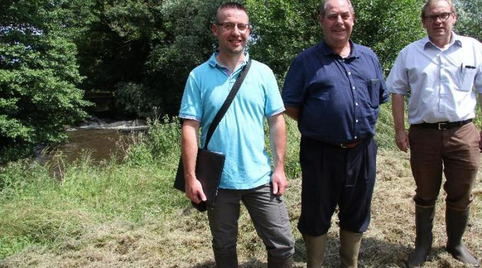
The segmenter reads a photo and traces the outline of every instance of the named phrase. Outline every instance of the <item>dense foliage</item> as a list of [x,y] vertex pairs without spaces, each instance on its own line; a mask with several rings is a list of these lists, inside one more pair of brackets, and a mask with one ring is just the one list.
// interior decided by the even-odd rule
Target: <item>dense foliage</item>
[[377,54],[387,74],[400,50],[405,46],[425,35],[425,31],[421,26],[420,17],[420,13],[423,0],[408,0],[386,1],[359,0],[354,2],[356,13],[356,20],[354,28],[353,39],[360,44],[371,47]]
[[455,2],[457,10],[457,16],[458,14],[456,29],[454,30],[460,34],[471,36],[477,39],[482,42],[482,29],[481,25],[482,17],[482,0],[460,0]]
[[[129,0],[123,1],[101,0],[19,0],[0,2],[0,144],[2,148],[0,161],[8,159],[16,153],[7,148],[25,149],[24,153],[31,151],[31,146],[42,142],[53,143],[63,140],[63,127],[85,118],[87,103],[82,96],[97,92],[109,92],[115,99],[114,114],[150,117],[177,114],[186,77],[192,68],[205,61],[216,48],[216,43],[211,31],[211,26],[217,6],[224,1],[176,0]],[[281,0],[244,0],[254,28],[249,48],[252,57],[269,65],[274,71],[281,86],[285,74],[293,58],[301,51],[317,43],[323,37],[317,20],[320,0],[299,1]],[[379,56],[384,68],[388,72],[399,50],[409,43],[425,35],[420,22],[420,10],[423,0],[353,0],[356,12],[356,21],[352,41],[371,47]],[[457,0],[458,19],[456,31],[482,40],[480,27],[482,0]]]
[[317,21],[319,5],[319,0],[301,1],[275,0],[271,1],[247,0],[246,3],[247,8],[250,12],[250,19],[253,26],[253,40],[249,51],[254,58],[264,62],[271,67],[281,82],[287,69],[294,57],[303,50],[317,43],[321,35],[321,31]]
[[[55,143],[63,141],[65,137],[63,130],[65,125],[72,124],[88,116],[83,109],[89,104],[83,100],[83,91],[76,87],[82,79],[78,71],[76,47],[74,42],[64,29],[69,29],[72,33],[75,27],[66,18],[72,19],[71,14],[72,10],[62,7],[62,3],[41,3],[44,1],[3,1],[0,8],[0,39],[0,142],[2,151],[0,158],[1,162],[30,153],[34,145],[44,142]],[[65,13],[61,11],[70,11]]]

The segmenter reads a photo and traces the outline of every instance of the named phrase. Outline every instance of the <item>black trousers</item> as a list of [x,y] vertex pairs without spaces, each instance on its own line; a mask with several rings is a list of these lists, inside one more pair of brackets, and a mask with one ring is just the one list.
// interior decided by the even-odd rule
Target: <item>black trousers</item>
[[331,223],[331,219],[337,206],[339,207],[338,215],[340,228],[353,232],[365,232],[370,222],[371,201],[375,182],[377,145],[372,137],[366,139],[353,149],[347,149],[308,138],[302,136],[300,148],[300,162],[302,170],[302,210],[298,224],[298,228],[301,233],[313,236],[318,236],[327,233]]

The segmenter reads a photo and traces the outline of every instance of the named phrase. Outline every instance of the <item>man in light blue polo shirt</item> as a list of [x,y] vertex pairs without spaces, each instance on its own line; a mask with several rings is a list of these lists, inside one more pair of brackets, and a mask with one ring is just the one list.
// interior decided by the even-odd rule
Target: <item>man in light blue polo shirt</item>
[[[244,204],[249,212],[257,232],[262,239],[268,251],[268,267],[292,267],[294,248],[294,240],[286,207],[281,197],[287,185],[284,169],[284,157],[286,144],[285,123],[283,115],[284,107],[273,72],[269,67],[252,59],[251,67],[231,105],[217,127],[208,145],[208,150],[225,153],[226,158],[215,206],[208,209],[208,218],[213,239],[212,244],[217,267],[238,267],[236,248],[238,229],[237,223],[240,213],[240,201]],[[214,53],[208,61],[195,68],[188,77],[181,105],[179,117],[183,119],[182,132],[182,154],[186,186],[185,190],[187,198],[196,203],[206,200],[201,184],[196,178],[195,169],[199,130],[201,129],[201,148],[205,145],[207,131],[214,117],[224,102],[249,57],[245,47],[250,34],[249,18],[243,5],[236,3],[225,3],[218,8],[216,20],[212,30],[219,43],[219,52]],[[267,117],[273,154],[273,170],[265,144],[264,121]]]

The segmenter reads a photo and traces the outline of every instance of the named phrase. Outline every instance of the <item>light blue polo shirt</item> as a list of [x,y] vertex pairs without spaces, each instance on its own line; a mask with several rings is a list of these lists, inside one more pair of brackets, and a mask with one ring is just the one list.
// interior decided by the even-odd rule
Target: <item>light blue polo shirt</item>
[[[263,63],[252,60],[251,67],[231,105],[217,127],[208,145],[208,150],[222,152],[227,156],[219,188],[228,189],[251,189],[267,183],[271,180],[271,168],[270,159],[265,147],[264,118],[284,112],[284,107],[275,77],[271,69]],[[179,117],[185,119],[192,119],[200,122],[201,128],[201,144],[204,148],[208,128],[215,115],[222,105],[248,59],[250,55],[246,55],[245,62],[232,73],[225,67],[219,64],[216,59],[217,53],[214,53],[209,60],[192,70],[187,80],[181,104]]]

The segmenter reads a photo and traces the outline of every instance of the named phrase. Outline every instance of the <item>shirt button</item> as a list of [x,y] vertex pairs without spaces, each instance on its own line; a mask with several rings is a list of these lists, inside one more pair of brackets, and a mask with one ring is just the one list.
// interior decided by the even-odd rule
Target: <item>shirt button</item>
[[354,87],[353,85],[352,90],[355,90],[355,86]]
[[358,106],[358,103],[355,103],[356,106]]
[[351,75],[351,72],[348,72],[348,75]]
[[353,137],[356,139],[359,137],[355,136]]
[[357,123],[360,121],[358,119],[354,121]]

